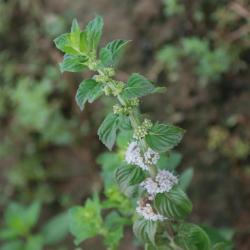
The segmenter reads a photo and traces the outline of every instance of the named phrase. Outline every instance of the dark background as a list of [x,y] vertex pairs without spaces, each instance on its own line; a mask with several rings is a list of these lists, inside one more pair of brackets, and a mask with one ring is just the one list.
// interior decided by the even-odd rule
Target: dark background
[[[89,1],[49,0],[39,1],[32,0],[0,1],[0,156],[0,178],[1,184],[0,215],[12,200],[27,204],[38,198],[44,202],[41,222],[75,204],[81,204],[92,192],[102,186],[96,158],[100,153],[106,150],[96,136],[97,129],[104,115],[111,107],[108,98],[89,106],[81,113],[75,103],[74,97],[79,82],[90,74],[60,74],[57,63],[61,61],[62,56],[53,45],[53,40],[56,36],[69,30],[72,19],[76,16],[82,28],[97,13],[104,18],[105,26],[102,44],[117,38],[133,40],[124,56],[117,74],[118,79],[125,80],[133,72],[139,72],[159,85],[168,87],[167,93],[144,98],[142,105],[143,112],[149,113],[154,120],[167,121],[178,125],[186,130],[184,140],[177,150],[184,155],[179,171],[193,165],[195,170],[194,177],[188,192],[194,204],[194,209],[191,217],[192,221],[218,227],[235,229],[235,249],[246,250],[250,248],[250,161],[250,86],[249,82],[250,44],[249,34],[250,8],[246,1],[220,1],[210,0],[168,1],[180,3],[171,11],[171,4],[158,0],[93,0]],[[193,43],[194,49],[185,54],[181,44],[182,39],[195,37],[207,44],[206,51]],[[101,249],[94,240],[89,240],[87,249]],[[167,53],[162,50],[167,45],[177,48]],[[123,249],[135,249],[125,241]],[[68,238],[69,249],[73,249],[72,238]],[[220,52],[215,57],[211,56],[218,48]],[[185,55],[176,57],[176,50]],[[204,68],[196,70],[202,64]]]

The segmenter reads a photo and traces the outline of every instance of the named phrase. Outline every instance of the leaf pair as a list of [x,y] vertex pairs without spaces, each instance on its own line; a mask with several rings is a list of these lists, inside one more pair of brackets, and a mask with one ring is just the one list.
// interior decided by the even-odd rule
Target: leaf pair
[[63,34],[54,40],[56,47],[60,50],[65,53],[64,59],[60,66],[61,72],[67,71],[72,72],[77,72],[81,71],[87,67],[89,58],[96,54],[96,50],[99,44],[102,33],[103,25],[103,20],[101,16],[96,16],[96,18],[89,22],[86,27],[84,31],[81,31],[76,19],[73,20],[70,33]]
[[69,55],[85,55],[89,56],[91,52],[95,51],[99,44],[102,33],[103,25],[103,21],[102,17],[96,15],[95,19],[91,20],[87,25],[84,31],[81,31],[77,21],[76,19],[73,20],[71,28],[71,32],[63,34],[55,39],[54,41],[57,48],[61,51]]

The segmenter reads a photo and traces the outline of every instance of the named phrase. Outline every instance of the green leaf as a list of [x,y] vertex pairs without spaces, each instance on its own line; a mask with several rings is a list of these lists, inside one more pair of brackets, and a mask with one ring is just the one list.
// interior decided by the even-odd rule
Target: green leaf
[[43,227],[41,232],[43,237],[43,240],[44,244],[52,244],[57,243],[63,240],[69,232],[69,217],[68,213],[64,213],[57,215],[48,221]]
[[100,51],[100,59],[103,65],[106,66],[114,66],[118,61],[125,47],[128,43],[129,41],[118,39],[120,40],[115,40],[109,43],[103,48]]
[[119,127],[119,115],[111,113],[107,115],[107,116],[102,123],[98,130],[98,134],[99,138],[108,149],[111,150],[116,140],[117,131]]
[[117,168],[116,173],[117,180],[119,183],[124,182],[125,182],[129,185],[134,185],[138,184],[144,180],[145,179],[145,175],[144,171],[140,168],[136,166],[130,165],[122,165]]
[[89,79],[81,82],[77,91],[76,96],[76,101],[80,109],[83,110],[85,105],[87,101],[90,103],[91,103],[97,99],[102,93],[102,84],[101,84],[97,82],[93,79]]
[[57,48],[61,51],[70,55],[78,55],[79,53],[79,51],[71,46],[71,35],[68,33],[66,33],[61,35],[55,39],[54,38],[54,42]]
[[161,153],[169,150],[176,146],[181,140],[183,136],[184,132],[184,130],[178,127],[174,126],[170,124],[162,124],[156,123],[149,131],[148,135],[145,136],[145,139],[148,145],[154,150]]
[[43,239],[41,235],[31,235],[33,236],[29,236],[26,243],[25,250],[42,250],[43,246]]
[[136,237],[142,241],[145,242],[149,242],[155,245],[155,241],[158,228],[158,226],[157,222],[143,219],[144,218],[138,218],[134,223],[133,227],[133,231]]
[[171,171],[175,170],[177,166],[181,163],[182,157],[182,155],[178,153],[174,152],[171,152],[167,155],[160,155],[160,159],[158,160],[157,165],[160,169],[166,169],[170,171]]
[[73,72],[78,72],[83,70],[86,68],[86,64],[88,60],[89,59],[85,56],[81,55],[70,55],[66,54],[65,53],[63,62],[59,64],[61,72],[66,72],[64,71]]
[[212,244],[214,245],[213,248],[213,249],[220,250],[218,249],[225,250],[232,250],[233,248],[232,239],[234,235],[235,231],[235,230],[228,228],[215,228],[205,225],[201,225],[202,229],[206,232],[210,239]]
[[12,233],[21,236],[26,235],[36,223],[40,214],[40,212],[41,206],[39,202],[34,202],[28,207],[24,207],[17,203],[11,203],[7,209],[6,213],[5,214],[5,221],[8,228],[14,232]]
[[80,35],[81,33],[80,28],[76,19],[73,19],[71,29],[70,38],[71,44],[70,44],[72,48],[75,48],[78,52],[80,49],[79,50],[80,46]]
[[101,16],[96,16],[95,18],[88,23],[85,30],[86,32],[86,38],[90,48],[93,50],[95,50],[99,44],[102,33],[103,25],[103,20]]
[[192,204],[188,197],[187,196],[180,188],[176,187],[169,192],[167,193],[158,193],[155,198],[154,204],[159,213],[169,218],[173,218],[180,219],[185,218],[192,210]]
[[224,242],[219,242],[221,243],[217,243],[213,246],[212,250],[232,250],[234,249],[232,243]]
[[166,87],[155,87],[154,91],[151,93],[165,93],[167,89]]
[[137,97],[141,97],[149,94],[153,92],[155,88],[154,87],[148,79],[147,79],[143,76],[137,73],[133,73],[129,78],[126,86],[123,91],[121,95],[124,99],[128,99]]
[[79,207],[81,206],[70,208],[69,212],[70,232],[74,235],[75,239],[75,244],[79,244],[83,241],[89,238],[91,238],[99,234],[101,234],[102,230],[102,225],[103,223],[101,215],[101,206],[100,202],[98,198],[91,199],[93,200],[88,199],[85,204],[84,207]]
[[3,250],[22,250],[24,249],[24,245],[23,241],[19,240],[14,240],[16,241],[9,242],[2,245],[0,249]]
[[122,161],[118,154],[116,153],[108,152],[104,152],[106,153],[102,153],[97,159],[97,163],[101,165],[102,166],[102,170],[101,175],[104,182],[105,189],[114,185],[114,172],[117,167],[118,166],[120,165]]
[[106,228],[108,232],[105,235],[104,244],[111,250],[116,250],[118,247],[121,240],[124,236],[124,226],[128,224],[128,220],[126,218],[122,217],[116,212],[112,212],[108,214],[105,219],[105,228]]
[[185,170],[181,175],[179,179],[179,186],[184,190],[188,189],[187,188],[190,184],[192,180],[194,172],[193,168],[189,168]]
[[203,229],[196,225],[187,223],[184,223],[179,226],[177,231],[177,235],[175,239],[176,243],[180,246],[185,250],[211,250],[211,243],[207,235]]

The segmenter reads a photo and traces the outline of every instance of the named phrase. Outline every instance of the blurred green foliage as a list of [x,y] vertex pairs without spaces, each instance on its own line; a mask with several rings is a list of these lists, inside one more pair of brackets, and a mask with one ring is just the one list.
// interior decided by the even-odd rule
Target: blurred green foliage
[[[68,214],[66,213],[57,215],[48,220],[47,222],[34,231],[34,228],[38,226],[38,223],[41,210],[41,204],[38,202],[34,202],[29,206],[22,206],[21,204],[12,202],[6,209],[4,216],[5,225],[0,231],[0,240],[4,241],[0,249],[3,250],[38,250],[43,249],[44,246],[49,245],[53,245],[63,240],[68,233]],[[58,246],[61,250],[65,249],[65,248]]]
[[[169,80],[174,82],[179,80],[187,61],[190,65],[191,71],[197,79],[197,83],[203,85],[212,82],[217,82],[221,79],[222,75],[232,71],[237,72],[242,69],[246,69],[246,64],[241,60],[240,56],[248,47],[249,32],[235,32],[250,21],[248,16],[242,20],[241,16],[230,7],[230,3],[226,1],[220,4],[216,5],[207,1],[201,1],[193,7],[192,12],[193,16],[190,24],[195,28],[201,21],[204,21],[203,25],[210,25],[204,27],[206,30],[205,36],[198,30],[191,31],[193,32],[180,34],[173,32],[173,36],[169,40],[157,54],[157,59],[163,63],[166,70]],[[181,22],[186,19],[189,19],[187,3],[176,0],[165,0],[165,13],[168,18],[175,18]],[[212,9],[208,12],[204,10],[209,7],[208,6]],[[231,33],[231,37],[224,33],[226,32]],[[230,31],[233,29],[237,30],[234,32]]]

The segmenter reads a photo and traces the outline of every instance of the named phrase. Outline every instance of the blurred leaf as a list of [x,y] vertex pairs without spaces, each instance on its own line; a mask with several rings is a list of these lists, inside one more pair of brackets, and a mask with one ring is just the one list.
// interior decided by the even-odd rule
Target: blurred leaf
[[187,223],[184,223],[179,226],[177,231],[177,235],[175,239],[176,243],[180,246],[185,250],[211,250],[211,243],[207,235],[203,229],[196,225]]
[[124,236],[124,227],[128,222],[126,218],[122,217],[117,213],[116,212],[112,212],[108,214],[105,219],[105,228],[107,229],[107,233],[106,233],[104,242],[106,246],[107,246],[109,250],[114,250],[118,249],[119,244],[121,240]]
[[179,179],[179,186],[184,190],[186,190],[190,184],[192,180],[194,172],[193,168],[189,168],[185,170],[181,175]]
[[128,145],[131,140],[133,136],[133,131],[132,129],[130,130],[124,130],[120,132],[119,133],[117,137],[116,143],[119,148],[123,150],[127,149]]
[[41,206],[39,202],[34,202],[28,207],[24,207],[16,203],[11,203],[7,209],[6,213],[5,214],[5,221],[8,228],[12,230],[17,234],[15,235],[23,236],[27,235],[31,229],[36,223],[40,214],[40,212]]
[[24,250],[24,243],[20,240],[16,240],[11,242],[5,243],[3,244],[0,249],[3,250]]
[[171,171],[175,170],[176,168],[180,163],[182,159],[182,155],[178,153],[174,152],[170,152],[167,156],[165,155],[160,155],[160,159],[158,160],[157,165],[159,168],[164,169]]
[[81,243],[83,241],[89,238],[91,238],[97,235],[102,233],[103,228],[102,230],[103,223],[101,215],[101,207],[100,202],[98,197],[94,197],[93,199],[88,199],[83,207],[79,207],[81,206],[71,208],[69,212],[70,232],[74,235],[75,239],[75,244],[77,245]]
[[101,165],[102,166],[102,170],[101,174],[102,178],[104,181],[105,188],[114,185],[114,175],[115,169],[121,164],[121,160],[122,161],[117,153],[107,152],[103,153],[97,158],[97,163]]
[[205,225],[201,225],[201,226],[203,229],[208,235],[213,245],[215,245],[213,249],[222,249],[229,250],[233,249],[232,243],[232,239],[235,232],[233,229],[227,228],[218,228],[220,229],[215,228]]
[[29,236],[26,243],[25,250],[42,250],[43,246],[43,239],[41,235],[31,235],[33,236]]
[[43,243],[47,245],[48,244],[52,244],[57,243],[63,240],[69,232],[69,217],[68,213],[63,213],[58,215],[57,215],[48,221],[43,227],[41,233],[43,237]]

